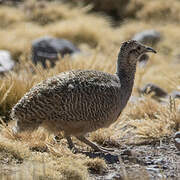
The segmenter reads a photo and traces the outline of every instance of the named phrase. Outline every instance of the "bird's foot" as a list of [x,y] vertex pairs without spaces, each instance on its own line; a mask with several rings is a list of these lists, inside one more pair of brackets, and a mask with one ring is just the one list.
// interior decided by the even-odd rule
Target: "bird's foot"
[[99,147],[100,149],[110,152],[114,152],[114,149],[111,148]]
[[98,152],[105,153],[107,154],[108,152],[108,154],[114,152],[114,150],[110,148],[107,148],[98,146],[95,148],[93,149]]
[[73,147],[69,149],[73,152],[71,153],[77,154],[75,153],[80,153],[80,150],[75,147]]

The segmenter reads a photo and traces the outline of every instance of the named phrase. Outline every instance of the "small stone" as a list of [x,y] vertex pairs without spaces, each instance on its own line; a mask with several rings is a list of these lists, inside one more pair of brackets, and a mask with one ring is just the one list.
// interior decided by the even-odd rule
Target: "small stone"
[[165,170],[169,168],[167,165],[163,165],[162,168],[163,169]]
[[178,132],[176,132],[174,138],[174,142],[176,147],[180,152],[180,131]]
[[179,131],[175,133],[174,137],[176,138],[180,138],[180,131]]
[[4,50],[0,50],[0,73],[3,73],[9,71],[13,68],[15,64],[14,59],[13,61],[10,53],[11,52]]
[[180,98],[180,91],[177,91],[175,90],[171,92],[170,95],[171,97],[176,98]]
[[103,179],[106,180],[113,180],[111,179],[115,180],[118,180],[122,178],[120,174],[118,172],[116,173],[114,172],[109,174]]
[[152,171],[158,173],[160,171],[156,166],[155,168],[151,167],[149,167],[145,168],[149,171]]
[[162,158],[156,160],[155,159],[154,164],[160,165],[166,163]]
[[152,165],[153,163],[153,161],[147,161],[146,160],[145,165]]
[[147,84],[142,88],[139,90],[140,93],[145,94],[151,94],[152,92],[152,97],[155,98],[164,98],[168,97],[168,94],[165,90],[158,86],[154,84],[150,83]]
[[132,156],[132,154],[131,150],[125,149],[127,150],[122,151],[121,155],[126,156]]

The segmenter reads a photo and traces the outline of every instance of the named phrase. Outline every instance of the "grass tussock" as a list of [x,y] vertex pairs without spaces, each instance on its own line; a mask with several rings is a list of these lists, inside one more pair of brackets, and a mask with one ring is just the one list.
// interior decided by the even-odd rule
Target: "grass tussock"
[[114,132],[114,136],[121,139],[125,138],[128,143],[138,144],[141,143],[146,143],[151,141],[158,140],[164,137],[168,137],[172,135],[174,132],[179,130],[180,118],[180,114],[177,110],[177,109],[179,102],[178,100],[174,105],[174,100],[169,102],[169,105],[163,106],[154,100],[148,98],[136,104],[132,103],[134,104],[129,103],[129,105],[126,109],[124,113],[119,120],[119,122],[115,123],[110,129]]
[[24,16],[22,12],[15,8],[6,6],[1,6],[0,9],[0,17],[1,21],[0,26],[2,28],[6,28],[10,26],[11,27],[17,23],[22,22],[24,20]]
[[28,158],[29,152],[28,148],[27,148],[24,144],[22,149],[22,144],[17,142],[18,141],[13,142],[15,141],[10,141],[6,138],[0,137],[0,151],[2,154],[5,153],[9,154],[9,157],[17,159],[19,161],[23,161],[27,156]]
[[90,159],[85,162],[85,164],[88,168],[89,172],[90,170],[92,174],[93,173],[103,175],[107,170],[107,166],[104,160],[97,158],[93,159]]
[[130,119],[143,119],[147,117],[151,119],[154,119],[158,117],[156,116],[158,116],[163,112],[165,112],[167,108],[161,105],[157,102],[156,101],[151,99],[152,98],[148,98],[145,100],[143,100],[138,103],[139,104],[135,106],[133,105],[131,106],[130,111],[128,114]]
[[[41,25],[45,25],[58,21],[60,21],[68,19],[74,19],[78,16],[82,15],[89,9],[87,8],[72,8],[71,6],[67,4],[67,5],[57,2],[49,2],[48,4],[45,2],[27,1],[24,5],[24,10],[25,16],[27,21],[31,21],[35,23],[37,23]],[[68,10],[71,9],[71,11]]]
[[24,73],[24,76],[18,76],[17,74],[13,74],[13,73],[3,77],[0,81],[0,87],[1,91],[0,102],[1,115],[3,115],[8,114],[13,105],[31,88],[34,82],[34,78],[31,79],[32,75]]
[[[81,7],[73,8],[69,5],[56,2],[49,3],[37,2],[30,1],[24,4],[24,6],[18,9],[15,7],[0,7],[5,9],[2,13],[8,20],[0,16],[0,20],[9,23],[6,25],[7,29],[1,28],[0,31],[1,40],[0,45],[0,49],[6,49],[10,51],[14,59],[18,60],[21,55],[25,55],[29,57],[30,53],[31,44],[33,40],[37,38],[42,36],[49,35],[61,38],[66,38],[72,41],[77,44],[86,43],[93,47],[99,46],[99,42],[103,47],[104,41],[103,34],[106,34],[111,40],[111,29],[109,25],[108,21],[99,16],[85,14],[89,11],[89,7]],[[13,18],[19,17],[18,22],[14,23],[14,26],[18,25],[18,28],[7,28],[13,24],[8,16],[4,15],[6,10],[7,14],[11,14]],[[96,28],[91,25],[96,23]],[[100,31],[95,31],[97,27]],[[15,12],[18,11],[19,14]]]
[[[88,171],[92,172],[96,174],[103,174],[106,170],[107,166],[104,160],[98,158],[94,159],[89,158],[84,155],[78,154],[73,154],[67,147],[67,143],[62,141],[60,144],[55,143],[49,135],[44,129],[40,128],[38,130],[31,133],[29,132],[24,132],[13,138],[14,133],[10,135],[11,131],[6,126],[2,126],[1,132],[0,145],[0,153],[6,153],[6,159],[7,157],[7,153],[9,158],[11,158],[11,161],[15,160],[21,163],[18,168],[15,174],[10,176],[12,178],[18,179],[19,177],[23,177],[27,176],[30,178],[64,179],[67,180],[71,179],[84,180],[88,179]],[[12,170],[9,166],[11,174]],[[3,155],[0,160],[4,158]],[[10,160],[9,160],[8,164],[10,165]]]
[[115,146],[113,147],[118,147],[119,145],[119,144],[116,138],[113,137],[114,132],[109,129],[99,129],[101,130],[97,130],[96,132],[91,133],[90,137],[92,141],[94,141],[101,145],[110,147]]
[[173,1],[173,3],[170,7],[171,0],[167,0],[165,3],[163,0],[155,1],[154,0],[146,2],[142,0],[141,0],[137,3],[143,7],[140,11],[137,11],[136,15],[138,19],[150,20],[157,21],[164,19],[164,20],[174,22],[178,22],[180,18],[180,15],[179,10],[180,5],[179,1]]
[[110,2],[109,1],[97,0],[93,1],[85,0],[79,0],[81,1],[76,4],[84,3],[85,4],[91,4],[93,8],[91,9],[96,11],[103,12],[111,16],[115,20],[131,19],[135,20],[136,19],[146,21],[146,20],[151,21],[160,21],[163,19],[169,22],[178,22],[180,17],[179,10],[179,6],[180,4],[178,0],[168,0],[165,2],[162,0],[157,0],[159,1],[153,0],[148,1],[140,0],[133,0],[129,2],[125,0],[114,0]]
[[28,177],[30,179],[53,179],[68,180],[72,179],[79,180],[84,180],[88,179],[88,173],[87,168],[81,165],[81,163],[77,161],[70,161],[72,160],[67,158],[59,160],[58,159],[58,164],[57,162],[52,160],[52,158],[46,158],[45,156],[39,155],[44,160],[43,163],[39,162],[40,161],[31,160],[27,161],[20,165],[14,174],[10,175],[4,175],[4,178],[15,179],[15,180],[20,179],[24,179]]

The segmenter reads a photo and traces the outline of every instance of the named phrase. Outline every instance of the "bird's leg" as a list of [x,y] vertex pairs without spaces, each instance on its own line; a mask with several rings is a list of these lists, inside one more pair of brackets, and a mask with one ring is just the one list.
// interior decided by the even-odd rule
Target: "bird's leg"
[[75,153],[78,152],[77,148],[75,147],[70,136],[67,136],[66,138],[70,149]]
[[92,148],[97,151],[108,153],[108,151],[115,151],[111,149],[106,148],[108,149],[101,147],[97,146],[96,144],[90,141],[83,136],[76,136],[77,139],[88,145]]
[[70,149],[71,149],[75,147],[70,136],[67,136],[66,138]]

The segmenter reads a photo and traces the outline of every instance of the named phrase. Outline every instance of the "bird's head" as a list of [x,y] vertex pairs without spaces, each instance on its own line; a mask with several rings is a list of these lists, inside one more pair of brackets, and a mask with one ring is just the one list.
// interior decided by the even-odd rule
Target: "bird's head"
[[119,56],[124,57],[129,65],[134,64],[136,64],[138,60],[139,60],[142,55],[144,55],[149,52],[156,53],[156,51],[152,48],[144,45],[134,40],[128,40],[130,41],[123,42],[121,47]]

